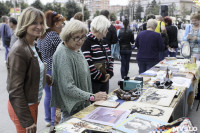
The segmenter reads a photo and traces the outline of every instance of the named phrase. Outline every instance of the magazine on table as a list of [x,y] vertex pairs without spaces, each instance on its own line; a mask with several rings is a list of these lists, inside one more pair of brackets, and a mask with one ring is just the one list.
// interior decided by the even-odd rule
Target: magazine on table
[[71,119],[63,123],[58,125],[55,127],[56,133],[81,133],[87,129],[89,129],[99,131],[104,131],[103,128],[100,127],[92,124],[85,121],[83,121],[77,118],[71,118]]
[[121,109],[130,110],[131,112],[131,114],[136,113],[141,114],[148,117],[162,121],[167,122],[168,122],[170,118],[173,111],[173,108],[169,107],[167,107],[159,106],[145,103],[129,101],[127,102],[122,103],[118,108],[117,106],[117,109]]
[[102,106],[107,107],[116,108],[120,103],[119,102],[111,101],[97,101],[93,104],[96,106]]
[[168,124],[168,123],[154,119],[151,118],[140,114],[134,113],[136,114],[130,115],[131,116],[122,122],[114,126],[113,127],[113,128],[126,133],[152,133],[154,130],[162,125]]
[[126,119],[130,113],[130,111],[120,109],[110,108],[103,107],[99,107],[97,108],[92,112],[84,118],[82,119],[86,121],[87,121],[101,124],[111,126],[113,126],[118,123]]

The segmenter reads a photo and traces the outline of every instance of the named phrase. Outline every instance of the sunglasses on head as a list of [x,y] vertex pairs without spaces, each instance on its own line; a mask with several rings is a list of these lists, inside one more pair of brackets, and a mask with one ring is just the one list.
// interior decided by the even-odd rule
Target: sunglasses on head
[[56,16],[58,13],[56,11],[52,11],[53,16]]

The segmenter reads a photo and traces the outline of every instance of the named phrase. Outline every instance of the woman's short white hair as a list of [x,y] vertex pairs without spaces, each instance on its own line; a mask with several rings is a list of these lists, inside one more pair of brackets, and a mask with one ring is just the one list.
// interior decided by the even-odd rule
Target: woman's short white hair
[[156,29],[157,25],[157,21],[154,19],[149,19],[147,22],[147,28],[149,28]]
[[66,23],[66,24],[62,30],[60,36],[63,41],[68,42],[73,35],[77,33],[81,33],[86,34],[88,32],[87,27],[84,23],[78,20],[74,20],[76,19],[72,20]]
[[110,22],[105,16],[101,15],[96,17],[92,20],[91,25],[91,26],[90,30],[95,33],[99,33],[104,34],[109,27],[110,27],[111,23]]

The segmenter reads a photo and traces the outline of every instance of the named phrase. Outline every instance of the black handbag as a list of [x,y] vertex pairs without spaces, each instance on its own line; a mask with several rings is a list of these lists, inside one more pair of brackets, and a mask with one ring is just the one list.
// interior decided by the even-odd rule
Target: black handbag
[[9,47],[10,45],[11,37],[8,36],[5,30],[5,24],[4,26],[4,35],[3,40],[5,45]]

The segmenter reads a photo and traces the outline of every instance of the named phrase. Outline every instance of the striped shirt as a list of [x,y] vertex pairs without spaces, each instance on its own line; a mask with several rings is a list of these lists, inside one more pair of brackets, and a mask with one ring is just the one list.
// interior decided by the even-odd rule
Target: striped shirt
[[[98,70],[94,65],[96,63],[100,63],[107,62],[107,60],[105,52],[106,51],[108,58],[109,61],[108,66],[106,70],[107,73],[110,74],[111,78],[113,75],[113,62],[111,60],[111,52],[108,45],[108,44],[103,43],[106,41],[99,41],[95,36],[90,33],[87,36],[87,38],[84,43],[81,49],[83,53],[85,58],[87,61],[89,65],[91,75],[92,79],[92,80],[97,81],[101,81],[105,79],[105,75]],[[103,50],[104,48],[105,50],[105,51]]]
[[54,31],[49,31],[51,32],[47,32],[45,37],[43,39],[39,39],[37,42],[37,46],[39,49],[39,50],[41,53],[42,58],[43,62],[47,63],[47,70],[52,70],[52,59],[54,52],[55,52],[58,45],[61,41],[61,40],[58,33]]

